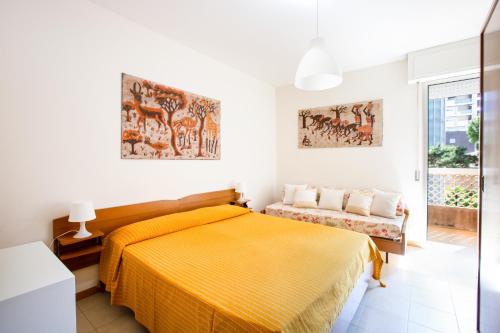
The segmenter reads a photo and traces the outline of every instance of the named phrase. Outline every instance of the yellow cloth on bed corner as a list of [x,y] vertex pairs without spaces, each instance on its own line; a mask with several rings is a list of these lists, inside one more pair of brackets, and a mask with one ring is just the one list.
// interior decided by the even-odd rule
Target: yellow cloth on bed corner
[[136,319],[153,332],[328,332],[343,306],[368,261],[374,261],[373,277],[379,280],[382,259],[375,245],[368,236],[349,231],[253,213],[243,208],[231,206],[216,206],[171,215],[136,223],[116,230],[105,240],[101,260],[100,277],[112,295],[112,303],[128,306],[135,312]]

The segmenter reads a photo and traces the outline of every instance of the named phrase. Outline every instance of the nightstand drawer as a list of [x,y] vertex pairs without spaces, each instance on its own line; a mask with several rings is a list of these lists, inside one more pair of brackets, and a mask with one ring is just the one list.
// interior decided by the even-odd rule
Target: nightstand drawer
[[99,263],[102,246],[102,239],[103,233],[100,231],[94,231],[90,237],[80,239],[71,237],[73,235],[66,235],[57,239],[55,243],[54,251],[59,259],[63,262],[66,267],[72,271],[94,265]]

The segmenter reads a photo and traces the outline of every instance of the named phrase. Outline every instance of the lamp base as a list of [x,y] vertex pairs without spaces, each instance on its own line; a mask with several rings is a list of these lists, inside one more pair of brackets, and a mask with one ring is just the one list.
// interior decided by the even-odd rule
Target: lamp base
[[78,232],[72,237],[75,238],[83,238],[90,237],[92,234],[86,228],[85,222],[80,222],[80,228]]
[[242,204],[246,203],[247,201],[248,203],[248,200],[244,198],[244,197],[243,193],[240,193],[240,195],[237,201],[237,203]]

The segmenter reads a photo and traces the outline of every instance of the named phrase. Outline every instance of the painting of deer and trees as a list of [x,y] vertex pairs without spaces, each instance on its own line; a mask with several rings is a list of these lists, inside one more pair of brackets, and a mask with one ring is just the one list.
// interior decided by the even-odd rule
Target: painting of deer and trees
[[298,111],[298,144],[299,148],[351,147],[358,147],[362,146],[369,147],[382,145],[383,131],[383,104],[382,99],[362,102],[304,109]]
[[121,111],[122,131],[121,157],[127,159],[220,159],[220,101],[198,95],[122,73],[122,94]]

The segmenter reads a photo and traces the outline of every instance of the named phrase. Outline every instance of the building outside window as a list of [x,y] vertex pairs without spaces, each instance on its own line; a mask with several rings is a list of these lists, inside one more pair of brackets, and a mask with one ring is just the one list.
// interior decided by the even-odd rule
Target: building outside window
[[429,90],[429,112],[428,116],[429,142],[429,147],[440,145],[452,145],[465,147],[468,154],[472,154],[477,153],[477,147],[469,141],[467,134],[467,130],[471,121],[478,117],[480,113],[479,79],[470,79],[431,86]]

